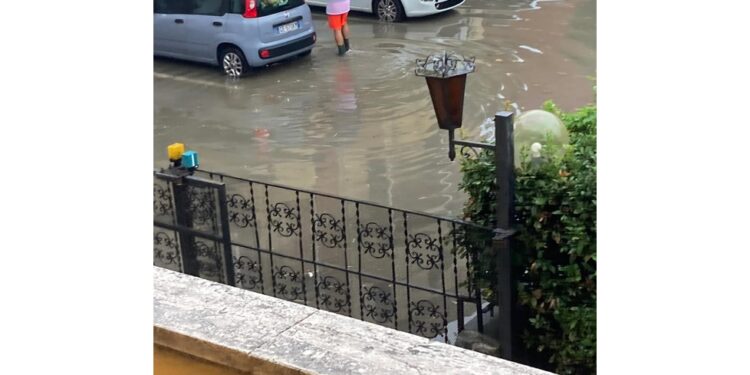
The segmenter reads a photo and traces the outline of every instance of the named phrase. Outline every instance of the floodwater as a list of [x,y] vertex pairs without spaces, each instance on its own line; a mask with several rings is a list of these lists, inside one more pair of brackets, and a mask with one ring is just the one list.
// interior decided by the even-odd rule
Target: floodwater
[[460,178],[459,162],[449,162],[447,133],[438,129],[424,78],[414,76],[415,60],[445,49],[476,58],[478,71],[469,75],[466,90],[462,137],[477,140],[506,99],[518,110],[537,108],[549,98],[568,111],[595,101],[592,79],[596,74],[596,2],[592,0],[531,1],[467,0],[463,6],[444,14],[395,24],[381,24],[372,15],[353,13],[350,17],[352,51],[345,57],[338,57],[322,10],[312,11],[319,40],[310,57],[273,65],[240,80],[229,80],[213,67],[161,59],[154,61],[154,166],[166,167],[166,145],[180,141],[200,154],[202,169],[324,192],[444,216],[459,216],[466,198],[458,189]]

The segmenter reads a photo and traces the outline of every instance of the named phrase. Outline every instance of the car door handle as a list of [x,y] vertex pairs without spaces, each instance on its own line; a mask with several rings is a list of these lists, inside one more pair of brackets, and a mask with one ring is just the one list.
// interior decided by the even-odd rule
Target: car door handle
[[183,24],[184,22],[184,20],[182,19],[175,19],[174,22],[178,24]]
[[223,23],[222,22],[214,21],[213,24],[213,26],[217,26],[218,27],[223,25]]

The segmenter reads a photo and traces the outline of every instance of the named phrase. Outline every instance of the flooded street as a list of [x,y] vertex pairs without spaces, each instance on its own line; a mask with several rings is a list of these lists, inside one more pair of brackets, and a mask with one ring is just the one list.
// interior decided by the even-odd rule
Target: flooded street
[[468,77],[464,109],[464,138],[478,140],[482,124],[488,124],[507,98],[519,110],[538,108],[546,99],[552,99],[567,111],[594,101],[591,77],[596,76],[596,4],[595,0],[527,1],[469,0],[463,6],[444,14],[393,24],[382,24],[369,14],[353,13],[350,18],[352,52],[339,58],[322,8],[312,8],[318,40],[311,56],[264,68],[240,80],[229,80],[215,67],[162,59],[154,60],[154,166],[166,166],[166,145],[180,141],[200,153],[202,169],[313,190],[445,216],[459,216],[466,197],[457,190],[460,179],[459,163],[448,161],[447,132],[439,131],[424,78],[414,76],[415,60],[446,49],[477,58],[477,71]]

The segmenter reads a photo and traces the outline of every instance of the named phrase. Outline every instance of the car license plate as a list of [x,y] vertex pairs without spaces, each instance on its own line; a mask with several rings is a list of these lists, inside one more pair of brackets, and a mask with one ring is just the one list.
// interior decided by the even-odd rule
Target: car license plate
[[277,28],[277,32],[278,34],[282,34],[299,29],[299,22],[294,22],[282,25]]

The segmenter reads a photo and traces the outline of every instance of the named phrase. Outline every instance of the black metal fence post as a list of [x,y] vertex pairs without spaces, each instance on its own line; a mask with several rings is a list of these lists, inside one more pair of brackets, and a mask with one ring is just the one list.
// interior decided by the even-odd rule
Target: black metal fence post
[[514,289],[512,274],[510,236],[512,232],[511,228],[513,221],[515,180],[514,171],[513,112],[502,111],[495,114],[495,132],[496,182],[497,186],[496,197],[496,228],[493,240],[493,248],[496,256],[498,277],[496,290],[499,310],[499,336],[501,356],[506,359],[513,360],[514,351],[513,344],[513,293]]
[[[184,182],[183,177],[179,177],[170,181],[174,192],[175,205],[176,225],[188,228],[192,228],[192,218],[189,210],[190,202],[187,191],[188,187]],[[197,253],[194,246],[194,236],[184,231],[178,231],[180,254],[182,258],[183,268],[184,273],[195,276],[199,276],[200,267],[197,257]]]
[[219,210],[221,229],[221,233],[217,233],[222,237],[223,240],[221,244],[223,251],[224,264],[226,281],[227,285],[236,286],[236,281],[231,243],[231,237],[228,219],[228,211],[226,195],[226,189],[223,185],[217,189]]

